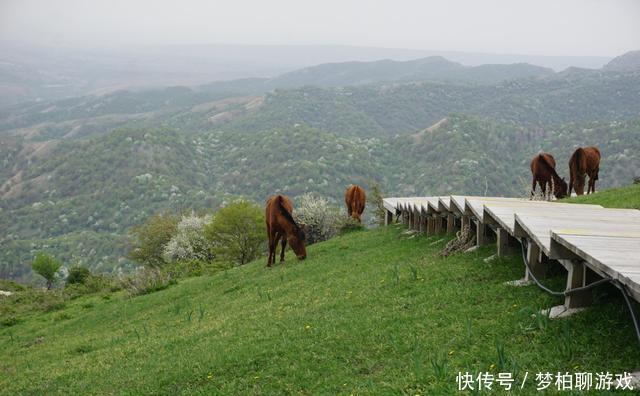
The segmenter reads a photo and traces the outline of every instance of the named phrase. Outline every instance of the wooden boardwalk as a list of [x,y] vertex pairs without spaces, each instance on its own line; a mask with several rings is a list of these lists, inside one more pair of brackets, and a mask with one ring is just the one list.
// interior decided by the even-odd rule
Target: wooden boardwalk
[[[453,232],[463,227],[468,227],[475,232],[477,246],[496,241],[498,255],[515,253],[521,249],[521,241],[526,247],[525,257],[531,270],[525,270],[525,279],[544,276],[547,267],[555,261],[567,268],[567,291],[579,287],[585,286],[601,278],[612,279],[617,287],[622,288],[640,303],[640,211],[629,209],[607,209],[597,205],[588,205],[557,203],[514,198],[466,196],[447,196],[384,198],[384,206],[387,211],[387,225],[395,215],[411,228],[429,235],[441,232]],[[589,291],[567,295],[565,299],[565,307],[572,308],[587,305],[590,301]]]

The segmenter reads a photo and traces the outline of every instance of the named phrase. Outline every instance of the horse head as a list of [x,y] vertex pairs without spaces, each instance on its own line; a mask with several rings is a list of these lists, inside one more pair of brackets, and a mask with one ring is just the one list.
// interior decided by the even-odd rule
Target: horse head
[[554,184],[554,194],[557,199],[565,198],[568,194],[568,185],[565,179],[565,178],[560,179],[559,177],[558,179]]
[[305,234],[305,224],[301,224],[294,228],[294,232],[290,233],[287,238],[289,244],[293,250],[299,260],[304,260],[307,256],[305,244],[306,237]]

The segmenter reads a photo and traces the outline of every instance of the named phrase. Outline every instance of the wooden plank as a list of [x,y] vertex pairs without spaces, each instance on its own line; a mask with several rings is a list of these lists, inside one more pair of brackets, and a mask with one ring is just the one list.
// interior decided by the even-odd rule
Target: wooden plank
[[500,227],[505,229],[512,235],[514,234],[515,218],[515,213],[542,213],[550,211],[564,210],[559,208],[568,208],[580,206],[585,210],[599,209],[603,208],[599,205],[589,205],[569,204],[540,201],[525,201],[523,202],[499,202],[485,203],[483,215],[486,222],[496,224]]
[[480,220],[484,223],[486,223],[484,216],[484,205],[492,203],[515,203],[532,202],[524,199],[516,198],[490,197],[465,197],[465,214],[471,215],[475,218]]
[[553,259],[560,258],[554,256],[550,250],[551,229],[572,229],[574,233],[585,232],[605,233],[610,232],[640,232],[640,211],[621,209],[603,209],[584,211],[572,210],[567,212],[545,213],[524,213],[520,212],[515,214],[514,237],[526,237],[538,244],[546,255]]
[[449,196],[445,197],[440,197],[438,201],[438,210],[439,212],[444,213],[451,212],[450,205],[450,200],[452,199]]
[[451,211],[457,215],[460,216],[464,215],[465,209],[465,197],[463,196],[452,196],[454,195],[450,196],[450,211]]
[[613,232],[609,235],[589,235],[566,233],[562,231],[552,230],[551,237],[554,241],[575,253],[585,261],[597,272],[605,274],[610,277],[619,281],[627,287],[636,300],[640,301],[640,235],[635,233],[629,233],[629,236],[621,236],[619,232]]
[[386,210],[393,213],[397,210],[398,201],[397,198],[384,198],[383,201],[383,205]]

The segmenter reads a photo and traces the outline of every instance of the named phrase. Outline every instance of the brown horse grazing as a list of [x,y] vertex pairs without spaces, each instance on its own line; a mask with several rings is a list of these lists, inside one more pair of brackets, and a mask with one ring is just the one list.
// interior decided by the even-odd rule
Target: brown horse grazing
[[599,167],[601,156],[599,149],[590,145],[589,147],[579,148],[575,150],[570,159],[569,164],[570,175],[569,194],[571,194],[572,187],[575,190],[577,195],[584,195],[584,188],[585,178],[588,174],[589,180],[587,195],[591,192],[595,192],[595,183],[598,179]]
[[361,216],[364,211],[365,207],[366,199],[366,195],[364,191],[360,186],[356,185],[352,185],[347,188],[345,195],[345,201],[349,217],[355,218],[358,222],[361,222]]
[[269,198],[266,203],[266,211],[265,215],[269,245],[269,254],[267,266],[269,267],[275,262],[276,250],[279,241],[282,237],[282,246],[281,250],[280,261],[283,263],[287,241],[289,242],[298,259],[302,260],[306,258],[304,225],[298,225],[292,217],[293,205],[288,197],[281,195],[277,195]]
[[556,198],[560,199],[567,195],[567,184],[564,178],[560,178],[555,169],[556,164],[553,156],[546,153],[541,153],[533,157],[530,166],[533,177],[531,196],[535,195],[536,182],[539,184],[543,194],[546,194],[546,186],[553,187],[553,191]]

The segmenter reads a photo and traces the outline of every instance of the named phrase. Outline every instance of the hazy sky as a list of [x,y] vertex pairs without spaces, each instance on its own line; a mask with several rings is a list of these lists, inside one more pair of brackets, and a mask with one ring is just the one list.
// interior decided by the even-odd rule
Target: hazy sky
[[107,46],[131,44],[203,44],[207,43],[256,44],[331,44],[441,50],[550,55],[595,55],[614,56],[632,49],[640,49],[640,0],[444,0],[438,1],[388,0],[242,0],[220,1],[188,0],[0,0],[0,40],[54,45]]

